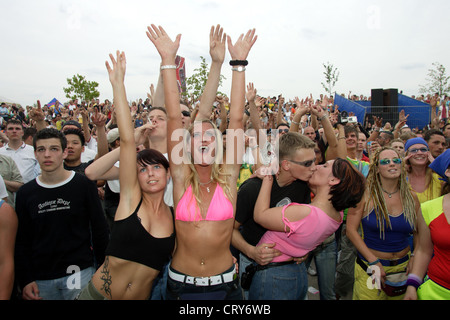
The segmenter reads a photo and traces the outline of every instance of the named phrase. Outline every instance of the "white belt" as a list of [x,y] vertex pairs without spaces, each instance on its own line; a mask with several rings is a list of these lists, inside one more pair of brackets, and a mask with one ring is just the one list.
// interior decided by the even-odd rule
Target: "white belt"
[[194,285],[197,286],[211,286],[226,283],[232,282],[235,278],[236,272],[236,267],[234,267],[232,271],[222,274],[214,276],[206,277],[194,277],[181,274],[174,272],[169,268],[168,275],[171,279],[176,281]]

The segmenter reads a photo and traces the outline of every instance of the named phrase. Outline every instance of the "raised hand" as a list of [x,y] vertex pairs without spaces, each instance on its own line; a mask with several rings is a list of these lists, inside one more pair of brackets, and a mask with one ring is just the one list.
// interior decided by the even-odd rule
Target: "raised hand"
[[105,63],[109,76],[110,81],[112,85],[123,84],[125,76],[126,66],[126,59],[124,51],[120,53],[118,49],[116,52],[116,60],[112,54],[108,54],[111,60],[112,65],[112,69],[110,65],[107,60]]
[[91,120],[93,124],[97,127],[104,127],[106,123],[107,119],[107,116],[100,112],[99,112],[97,108],[96,108],[93,115],[91,116]]
[[248,102],[254,102],[256,97],[257,92],[256,88],[255,88],[253,83],[250,82],[247,86],[247,90],[246,97]]
[[228,48],[229,52],[231,56],[232,60],[246,60],[250,50],[258,38],[255,34],[255,29],[253,29],[248,31],[246,35],[242,34],[233,46],[230,36],[227,36]]
[[161,26],[157,27],[153,24],[151,26],[147,27],[148,31],[146,32],[147,36],[150,40],[155,46],[157,50],[161,57],[163,64],[168,63],[174,63],[176,56],[180,43],[181,38],[181,34],[178,34],[175,40],[173,42],[166,32]]
[[32,110],[30,112],[30,118],[37,122],[46,120],[45,119],[45,115],[41,107],[41,105],[40,100],[37,100],[37,108],[32,108]]
[[222,29],[219,24],[215,27],[213,26],[211,27],[210,36],[210,54],[213,62],[216,62],[223,63],[225,57],[226,39],[226,35],[223,31],[223,27]]

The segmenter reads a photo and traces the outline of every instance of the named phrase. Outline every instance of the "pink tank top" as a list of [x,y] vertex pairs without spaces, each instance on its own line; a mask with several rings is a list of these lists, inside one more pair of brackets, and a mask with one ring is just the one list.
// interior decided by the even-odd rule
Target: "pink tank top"
[[[274,258],[271,262],[280,262],[289,260],[292,257],[302,257],[314,249],[337,230],[342,222],[343,214],[341,210],[341,222],[337,222],[320,209],[310,205],[304,204],[292,203],[283,207],[282,212],[283,221],[285,226],[285,232],[271,231],[267,231],[260,240],[258,244],[267,243],[276,243],[275,248],[282,252],[282,255]],[[290,222],[284,215],[286,208],[292,205],[301,205],[308,206],[311,210],[310,214],[301,220]],[[288,226],[290,230],[289,234],[286,231]]]
[[[229,199],[226,196],[221,186],[218,183],[206,215],[205,221],[220,221],[234,218],[234,213],[233,206]],[[176,220],[185,221],[198,221],[203,220],[195,198],[192,191],[192,186],[190,185],[186,190],[179,202],[176,209]]]

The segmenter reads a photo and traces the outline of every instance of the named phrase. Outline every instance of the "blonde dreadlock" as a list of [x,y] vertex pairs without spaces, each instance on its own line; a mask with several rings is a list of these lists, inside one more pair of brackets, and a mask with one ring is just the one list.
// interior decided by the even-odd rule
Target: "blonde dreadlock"
[[[385,222],[387,227],[392,228],[384,195],[379,174],[377,170],[379,162],[379,157],[382,151],[389,150],[395,151],[399,158],[401,157],[396,150],[390,147],[383,147],[375,152],[371,159],[367,181],[369,196],[372,201],[377,220],[377,224],[380,230],[380,238],[384,237],[385,229],[384,231]],[[413,227],[414,231],[416,228],[415,224],[417,216],[414,199],[406,179],[406,167],[404,162],[402,160],[401,169],[401,174],[398,180],[398,186],[400,194],[400,198],[402,202],[404,218]],[[369,214],[370,207],[370,201],[366,201],[364,210],[365,215]]]

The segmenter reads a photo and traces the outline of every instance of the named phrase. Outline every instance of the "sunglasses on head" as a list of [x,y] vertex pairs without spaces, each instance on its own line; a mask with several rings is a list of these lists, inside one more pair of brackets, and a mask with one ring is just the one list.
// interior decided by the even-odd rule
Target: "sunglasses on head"
[[428,148],[424,147],[423,148],[411,149],[408,150],[409,153],[413,153],[414,154],[419,152],[419,151],[423,153],[425,153],[429,151]]
[[310,167],[315,163],[316,159],[312,160],[311,160],[300,162],[292,160],[288,160],[290,159],[286,160],[295,164],[300,165],[304,167]]
[[387,165],[391,163],[391,161],[395,164],[400,164],[402,163],[402,159],[398,158],[393,158],[392,160],[390,159],[381,159],[379,160],[379,164],[385,166],[383,165]]

